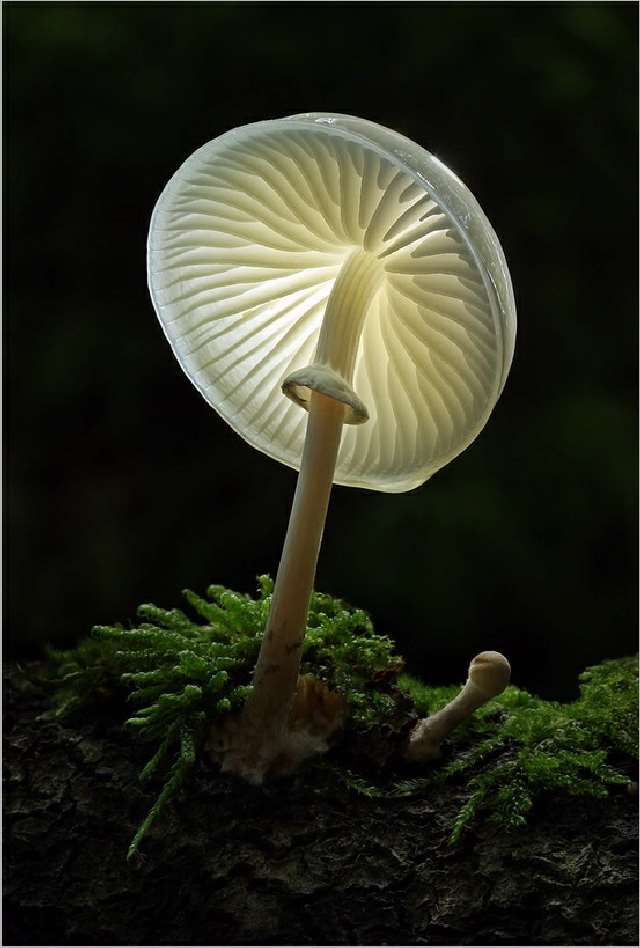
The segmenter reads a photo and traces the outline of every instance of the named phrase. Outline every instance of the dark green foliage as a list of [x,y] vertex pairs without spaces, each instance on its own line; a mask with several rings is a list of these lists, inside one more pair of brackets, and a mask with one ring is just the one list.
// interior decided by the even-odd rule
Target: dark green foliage
[[636,658],[619,659],[588,668],[580,677],[581,700],[575,705],[576,715],[585,727],[621,752],[636,757],[638,753],[638,667]]
[[[268,614],[273,584],[268,576],[261,576],[257,599],[213,585],[208,588],[206,600],[188,589],[182,594],[197,617],[192,618],[179,609],[167,610],[149,604],[138,607],[139,625],[128,630],[119,625],[94,627],[91,637],[71,651],[49,650],[51,680],[57,687],[55,702],[57,715],[66,716],[98,702],[120,696],[137,708],[126,720],[127,727],[158,747],[139,776],[146,781],[173,760],[159,796],[134,837],[128,855],[133,856],[145,832],[182,785],[205,740],[208,724],[240,708],[251,688],[250,681]],[[302,674],[312,672],[346,697],[352,722],[364,728],[381,724],[395,709],[394,699],[378,687],[376,676],[394,674],[401,666],[390,639],[375,634],[368,616],[325,594],[314,593],[311,600],[301,666]]]
[[[110,698],[119,687],[120,661],[116,642],[100,642],[90,638],[81,641],[75,650],[60,650],[49,647],[46,652],[50,662],[50,683],[59,687],[55,695],[56,712],[58,716],[65,717],[101,700]],[[147,659],[147,652],[139,655],[141,666]]]

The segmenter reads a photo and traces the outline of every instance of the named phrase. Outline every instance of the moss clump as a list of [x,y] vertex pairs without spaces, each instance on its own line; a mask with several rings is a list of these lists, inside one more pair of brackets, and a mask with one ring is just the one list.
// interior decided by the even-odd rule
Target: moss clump
[[[93,628],[91,637],[71,651],[49,650],[51,682],[56,685],[55,713],[65,717],[100,701],[123,699],[137,708],[124,723],[141,738],[156,746],[140,776],[143,781],[164,770],[163,788],[130,845],[129,857],[135,853],[146,831],[184,782],[203,749],[210,723],[239,710],[247,696],[273,592],[270,577],[260,577],[256,599],[211,585],[205,599],[188,590],[183,593],[193,615],[145,604],[138,609],[139,625],[126,629],[120,625]],[[603,798],[611,785],[627,783],[629,778],[611,765],[614,755],[637,756],[638,678],[637,658],[608,661],[583,673],[579,700],[566,704],[541,700],[513,686],[481,709],[447,741],[442,759],[417,778],[373,782],[367,775],[326,759],[317,764],[360,795],[390,797],[425,794],[437,783],[466,781],[467,796],[450,832],[454,844],[479,813],[511,830],[523,825],[537,798],[549,791]],[[460,686],[432,687],[400,672],[402,664],[390,639],[375,633],[368,615],[326,594],[313,593],[300,670],[321,679],[346,698],[352,737],[388,729],[401,707],[406,717],[407,695],[421,717],[437,711],[457,693]]]
[[[257,658],[269,609],[273,584],[269,577],[261,576],[257,599],[236,593],[221,586],[209,586],[206,599],[187,589],[183,594],[195,617],[179,609],[167,610],[148,604],[138,608],[139,625],[126,629],[120,625],[94,627],[90,637],[73,650],[48,650],[51,682],[57,686],[55,697],[56,714],[65,717],[107,698],[123,697],[137,709],[124,723],[142,739],[156,744],[156,750],[139,777],[145,782],[172,760],[162,791],[133,839],[128,855],[132,857],[147,829],[182,785],[204,744],[210,724],[240,709],[251,689],[251,674]],[[389,676],[395,676],[402,666],[391,640],[374,632],[369,618],[362,610],[351,609],[338,599],[319,593],[312,594],[303,651],[301,674],[311,673],[347,698],[351,725],[363,729],[379,726],[394,715],[396,702],[384,685]]]

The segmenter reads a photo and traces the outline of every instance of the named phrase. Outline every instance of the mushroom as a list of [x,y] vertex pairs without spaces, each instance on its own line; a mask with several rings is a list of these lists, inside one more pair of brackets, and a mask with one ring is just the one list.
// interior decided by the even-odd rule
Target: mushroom
[[[225,754],[223,767],[259,781],[290,742],[290,713],[296,692],[307,613],[332,483],[394,493],[416,488],[469,445],[484,426],[504,386],[513,355],[517,314],[503,250],[480,206],[462,182],[435,157],[398,133],[353,116],[308,113],[235,128],[205,145],[188,158],[167,184],[153,212],[148,242],[148,281],[157,315],[179,363],[201,394],[248,443],[300,472],[264,637],[238,734]],[[299,755],[317,752],[317,740]]]
[[458,695],[442,709],[429,717],[418,722],[410,736],[405,756],[408,760],[421,762],[434,759],[440,756],[440,746],[443,739],[476,710],[494,697],[502,693],[509,683],[511,671],[510,664],[501,653],[494,651],[484,651],[476,656],[471,662],[466,683]]

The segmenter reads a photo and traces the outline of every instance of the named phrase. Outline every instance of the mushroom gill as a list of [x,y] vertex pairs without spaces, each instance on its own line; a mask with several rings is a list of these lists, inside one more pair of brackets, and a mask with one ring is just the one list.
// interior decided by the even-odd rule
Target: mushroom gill
[[[504,382],[510,347],[490,273],[474,255],[463,221],[457,221],[409,163],[367,137],[371,123],[361,123],[357,133],[326,121],[295,117],[236,129],[197,150],[171,179],[154,213],[149,242],[149,280],[160,321],[183,368],[210,404],[252,445],[288,465],[299,468],[307,417],[296,405],[305,401],[304,386],[288,385],[291,401],[277,397],[285,380],[318,361],[319,351],[339,348],[346,333],[351,333],[352,359],[350,385],[359,403],[346,419],[335,471],[335,483],[397,493],[419,485],[469,444],[484,425]],[[343,273],[353,269],[355,259],[365,273],[351,323],[342,318],[322,328],[328,302]],[[363,405],[369,423],[353,425]],[[352,280],[348,301],[358,296]]]

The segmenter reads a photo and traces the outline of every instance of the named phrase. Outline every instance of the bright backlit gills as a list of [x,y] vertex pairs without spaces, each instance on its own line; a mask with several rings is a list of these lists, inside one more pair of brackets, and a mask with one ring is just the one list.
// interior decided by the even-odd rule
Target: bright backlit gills
[[[504,386],[513,355],[516,315],[510,277],[498,239],[478,204],[463,183],[435,157],[397,133],[367,121],[344,115],[308,114],[233,129],[193,153],[168,183],[154,210],[148,242],[148,281],[160,322],[183,369],[208,402],[252,445],[291,467],[299,468],[305,434],[304,387],[288,386],[286,399],[281,390],[286,378],[318,360],[319,342],[328,365],[345,338],[354,354],[344,373],[363,410],[350,411],[345,421],[335,472],[335,483],[398,493],[418,486],[470,444],[483,427]],[[335,286],[335,324],[321,333],[326,304]],[[339,275],[347,288],[338,301]]]

